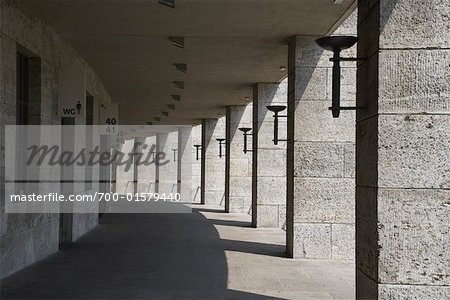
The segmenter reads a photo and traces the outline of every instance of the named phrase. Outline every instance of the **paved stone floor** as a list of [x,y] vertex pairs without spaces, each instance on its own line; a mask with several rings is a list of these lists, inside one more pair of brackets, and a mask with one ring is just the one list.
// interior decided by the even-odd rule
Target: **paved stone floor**
[[0,291],[2,299],[210,299],[290,299],[307,300],[311,299],[346,300],[354,299],[354,264],[325,261],[303,261],[284,258],[284,232],[280,230],[250,228],[250,217],[244,214],[225,214],[215,208],[194,205],[194,214],[158,214],[110,215],[103,218],[99,226],[70,247],[3,280]]

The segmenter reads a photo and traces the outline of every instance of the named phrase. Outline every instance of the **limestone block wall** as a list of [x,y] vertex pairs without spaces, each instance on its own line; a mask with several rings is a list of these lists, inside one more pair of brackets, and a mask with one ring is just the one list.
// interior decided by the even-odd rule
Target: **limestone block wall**
[[178,140],[176,157],[177,169],[177,191],[181,196],[181,201],[186,202],[191,202],[192,188],[192,160],[193,162],[192,151],[193,146],[192,143],[192,127],[187,126],[178,128]]
[[[155,193],[155,187],[156,167],[154,163],[147,165],[142,165],[138,166],[138,183],[137,181],[138,189],[138,193]],[[145,138],[145,142],[146,148],[142,150],[143,160],[150,156],[150,162],[153,159],[155,154],[151,154],[150,152],[156,152],[156,137],[157,136],[153,135]],[[154,144],[155,148],[152,150]]]
[[[352,260],[354,256],[355,181],[354,177],[355,165],[355,111],[342,111],[340,118],[334,118],[328,109],[331,105],[332,92],[332,63],[328,60],[333,55],[331,51],[324,51],[316,45],[315,40],[319,37],[303,36],[296,36],[291,41],[289,48],[289,91],[288,134],[290,142],[288,148],[288,214],[287,245],[288,255],[296,258]],[[346,62],[342,64],[341,82],[341,106],[355,106],[356,94],[356,66],[354,62]],[[356,28],[356,12],[338,28],[334,35],[350,34],[355,36]],[[343,51],[341,57],[355,57],[355,48]]]
[[[73,203],[73,209],[78,213],[73,213],[73,220],[72,241],[75,241],[92,229],[98,224],[98,216],[99,208],[97,204],[79,202],[77,203]],[[87,180],[92,182],[89,188],[85,182],[78,182],[73,184],[73,190],[74,194],[92,194],[99,190],[99,165],[92,166],[92,177],[88,178],[86,176],[86,166],[75,167],[75,174],[74,178],[77,180],[85,181]],[[75,134],[75,154],[82,150],[82,148],[86,147],[86,126],[77,126]],[[94,124],[98,124],[99,116],[99,110],[98,103],[94,101]],[[86,118],[76,118],[75,123],[77,125],[86,125]],[[100,146],[99,139],[93,137],[92,142],[92,147]]]
[[177,192],[177,176],[178,170],[177,163],[174,159],[174,153],[173,149],[177,149],[178,145],[178,131],[175,130],[167,133],[158,133],[156,140],[157,148],[157,152],[161,152],[165,153],[165,158],[163,161],[167,160],[168,164],[161,164],[156,167],[157,171],[156,172],[156,189],[158,193],[167,195]]
[[214,204],[224,206],[225,194],[225,145],[222,146],[223,155],[221,159],[219,156],[219,143],[216,138],[226,138],[225,125],[225,117],[218,119],[205,119],[202,123],[203,128],[202,133],[202,203],[207,204]]
[[[19,49],[27,52],[40,69],[34,79],[38,80],[33,83],[33,96],[31,100],[38,108],[31,117],[33,124],[54,125],[61,125],[61,119],[57,117],[57,93],[58,87],[57,76],[59,68],[74,66],[84,66],[87,73],[87,90],[94,98],[94,111],[98,111],[99,103],[109,103],[110,99],[102,84],[93,71],[79,55],[68,45],[63,41],[53,29],[30,14],[14,0],[1,0],[0,5],[0,125],[1,130],[0,135],[0,201],[0,252],[1,278],[6,276],[20,269],[57,251],[59,242],[59,214],[30,214],[26,215],[12,214],[5,214],[4,183],[5,168],[4,155],[4,125],[16,125],[16,54]],[[76,239],[88,231],[97,224],[96,214],[73,215],[72,239]],[[77,120],[78,124],[86,124],[81,120]]]
[[[225,208],[226,212],[248,213],[251,211],[252,187],[252,156],[251,152],[243,153],[244,145],[244,137],[239,128],[243,127],[252,128],[252,104],[244,106],[231,106],[227,107],[226,122],[226,137],[227,141],[226,148],[226,173],[225,196]],[[247,149],[252,150],[252,137],[251,132],[247,138]]]
[[449,88],[450,68],[450,33],[448,19],[450,8],[447,1],[430,0],[425,2],[400,0],[394,1],[381,0],[377,1],[359,1],[358,33],[360,40],[358,47],[358,55],[369,59],[360,63],[358,70],[358,105],[368,107],[357,112],[357,167],[356,171],[357,193],[356,201],[357,249],[356,261],[357,273],[357,299],[448,299],[450,292],[449,244],[450,186],[449,158],[450,148],[450,92]]
[[191,201],[195,203],[201,203],[201,164],[202,160],[201,159],[201,147],[199,150],[198,161],[197,158],[197,150],[193,145],[201,145],[202,141],[202,125],[195,125],[192,129],[192,190]]
[[[129,165],[127,164],[122,164],[117,166],[116,179],[116,192],[120,194],[134,193],[134,188],[133,184],[134,180],[134,164]],[[123,144],[119,146],[119,150],[124,154],[124,160],[127,160],[130,155],[132,155],[134,148],[134,143],[135,143],[134,139],[125,140]]]
[[[279,83],[262,83],[255,85],[253,96],[253,147],[252,164],[253,168],[252,177],[252,223],[253,227],[281,228],[285,226],[286,208],[286,151],[287,143],[283,141],[279,141],[278,145],[274,145],[274,122],[273,113],[269,111],[266,107],[270,105],[287,105],[287,81],[286,79]],[[279,139],[286,139],[286,118],[279,118]],[[286,110],[279,115],[286,115],[288,110]]]

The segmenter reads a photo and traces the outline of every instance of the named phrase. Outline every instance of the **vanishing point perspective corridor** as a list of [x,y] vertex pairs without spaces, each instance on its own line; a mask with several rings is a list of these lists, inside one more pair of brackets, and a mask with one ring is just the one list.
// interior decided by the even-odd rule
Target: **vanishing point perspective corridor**
[[243,214],[225,214],[222,207],[193,205],[193,214],[130,215],[122,214],[109,215],[102,219],[99,226],[73,245],[26,269],[18,272],[3,282],[1,287],[2,299],[210,299],[290,299],[346,300],[352,299],[354,292],[354,269],[352,264],[343,262],[295,261],[286,258],[284,252],[284,232],[280,229],[251,229],[250,216]]
[[313,300],[450,300],[450,0],[0,0],[0,300],[12,299],[95,300],[171,299],[210,300],[238,299]]

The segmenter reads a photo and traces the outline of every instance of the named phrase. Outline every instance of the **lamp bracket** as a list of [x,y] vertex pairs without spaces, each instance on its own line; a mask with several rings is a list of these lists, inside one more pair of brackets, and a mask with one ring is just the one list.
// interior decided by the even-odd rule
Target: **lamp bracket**
[[[343,107],[341,106],[336,109],[343,110],[359,110],[366,109],[366,107],[357,106],[355,107]],[[329,110],[334,110],[337,108],[329,107]]]
[[366,58],[359,58],[355,57],[357,58],[345,57],[341,57],[335,58],[333,57],[329,59],[332,62],[349,61],[349,62],[358,61],[364,61],[368,59]]

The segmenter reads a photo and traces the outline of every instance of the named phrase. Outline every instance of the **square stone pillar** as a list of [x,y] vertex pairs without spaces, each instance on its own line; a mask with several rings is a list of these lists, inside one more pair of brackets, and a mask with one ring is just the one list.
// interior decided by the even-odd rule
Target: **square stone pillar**
[[157,153],[164,153],[166,157],[160,157],[160,162],[168,162],[165,164],[156,164],[156,191],[160,194],[166,194],[167,198],[172,193],[177,193],[177,173],[178,168],[176,160],[176,152],[174,160],[174,153],[173,149],[177,149],[178,143],[178,131],[174,131],[166,133],[158,133],[156,139],[157,149]]
[[155,184],[156,170],[155,162],[156,144],[156,134],[145,138],[144,144],[142,146],[142,161],[145,163],[141,163],[138,167],[138,193],[155,193]]
[[144,151],[143,147],[145,142],[145,138],[140,137],[136,137],[134,141],[133,152],[133,166],[134,164],[133,173],[133,194],[135,194],[139,192],[139,186],[143,183],[139,181],[140,175],[139,177],[140,166],[141,162],[144,160],[143,155],[143,151]]
[[226,116],[226,138],[228,142],[226,144],[226,170],[225,199],[225,212],[247,213],[251,211],[252,171],[252,158],[251,154],[252,144],[252,137],[251,132],[247,137],[247,147],[250,151],[244,154],[244,134],[238,129],[242,127],[252,128],[252,104],[245,106],[228,106]]
[[219,142],[215,139],[220,138],[225,138],[225,117],[218,119],[206,119],[202,121],[202,185],[201,189],[202,193],[202,204],[214,204],[224,206],[225,194],[225,145],[222,145],[222,158],[219,157]]
[[202,144],[202,125],[195,125],[192,129],[192,187],[192,192],[191,201],[195,203],[201,202],[201,165],[202,160],[201,159],[202,155],[201,152],[201,148],[198,149],[198,156],[197,155],[197,148],[193,146]]
[[179,127],[178,130],[178,143],[176,156],[177,168],[177,191],[181,196],[181,201],[186,202],[191,202],[192,182],[192,159],[193,161],[192,150],[193,147],[192,142],[192,127]]
[[[278,145],[274,145],[274,122],[273,113],[269,111],[266,107],[270,105],[287,105],[287,79],[279,83],[259,83],[254,86],[253,101],[253,162],[252,166],[253,170],[252,179],[252,227],[280,228],[285,225],[286,207],[286,151],[287,143],[283,141],[279,141]],[[286,118],[279,118],[279,139],[286,139]],[[288,110],[286,110],[279,115],[286,115]]]
[[369,58],[360,63],[358,69],[358,105],[367,107],[357,113],[356,155],[357,159],[356,180],[357,184],[356,211],[357,234],[356,239],[357,299],[448,299],[450,294],[450,225],[449,221],[450,211],[450,92],[449,88],[450,68],[450,36],[449,23],[450,7],[448,1],[432,0],[427,1],[382,0],[378,1],[359,1],[358,35],[360,39],[358,46],[358,57]]
[[[288,145],[287,196],[288,205],[287,212],[287,253],[289,257],[308,259],[321,259],[354,260],[354,221],[355,185],[354,172],[355,132],[355,111],[342,111],[340,118],[334,118],[328,109],[331,105],[332,63],[328,60],[333,56],[332,52],[322,50],[314,41],[319,37],[305,36],[294,36],[291,41],[289,47]],[[356,94],[356,63],[345,61],[342,65],[341,106],[355,106]],[[356,14],[353,14],[333,35],[354,33],[356,29]],[[355,49],[343,51],[341,56],[354,56],[356,47]]]
[[116,192],[123,195],[129,193],[133,193],[134,169],[134,163],[127,163],[133,158],[132,154],[134,150],[133,148],[135,143],[133,139],[129,139],[124,141],[124,143],[118,145],[118,150],[124,154],[124,162],[128,162],[117,165],[116,176]]

